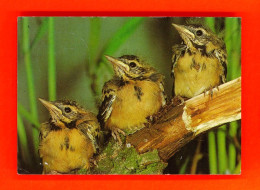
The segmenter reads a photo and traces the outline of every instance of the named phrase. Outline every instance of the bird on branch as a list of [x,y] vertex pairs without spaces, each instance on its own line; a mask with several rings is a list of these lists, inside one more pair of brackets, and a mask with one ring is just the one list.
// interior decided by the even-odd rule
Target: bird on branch
[[74,173],[80,169],[90,169],[90,160],[91,160],[98,147],[97,140],[100,136],[100,127],[95,115],[79,106],[76,102],[67,100],[53,102],[39,99],[44,106],[48,109],[51,117],[49,122],[42,123],[40,129],[40,135],[39,154],[42,159],[43,169],[43,174]]
[[173,46],[172,67],[172,77],[174,78],[173,85],[173,95],[187,98],[191,98],[204,92],[204,94],[207,90],[211,90],[211,97],[212,95],[212,89],[226,82],[227,68],[227,54],[225,44],[223,40],[219,38],[208,29],[205,27],[199,24],[182,25],[172,24],[176,29],[180,35],[183,41],[182,43]]
[[122,144],[120,134],[124,135],[133,133],[138,130],[144,127],[146,123],[148,123],[150,116],[159,111],[159,110],[166,102],[163,83],[164,76],[156,71],[155,69],[141,61],[137,56],[131,55],[123,55],[122,57],[116,58],[109,56],[105,56],[111,64],[112,63],[115,75],[112,79],[105,83],[102,92],[102,103],[99,109],[98,118],[101,124],[101,126],[112,131],[112,136],[118,140],[119,144]]

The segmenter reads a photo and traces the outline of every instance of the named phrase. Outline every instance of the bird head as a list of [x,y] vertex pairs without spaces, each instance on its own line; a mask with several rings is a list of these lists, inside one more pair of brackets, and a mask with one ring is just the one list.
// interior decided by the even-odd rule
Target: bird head
[[133,55],[124,55],[118,58],[112,57],[113,56],[108,56],[106,55],[107,60],[112,63],[115,74],[119,77],[125,80],[143,80],[150,77],[154,74],[156,73],[155,69],[146,65],[141,61],[140,61],[138,57]]
[[214,33],[209,30],[211,29],[206,28],[199,24],[183,25],[172,24],[176,29],[179,33],[184,42],[187,46],[189,48],[193,50],[196,49],[205,49],[206,53],[210,53],[211,52],[215,49],[225,49],[225,44],[223,40],[217,37]]
[[81,118],[84,113],[84,111],[76,102],[67,100],[57,101],[47,101],[43,99],[39,98],[39,99],[43,105],[47,108],[50,114],[51,118],[51,122],[56,126],[62,128],[68,127],[69,128],[75,125],[76,121]]

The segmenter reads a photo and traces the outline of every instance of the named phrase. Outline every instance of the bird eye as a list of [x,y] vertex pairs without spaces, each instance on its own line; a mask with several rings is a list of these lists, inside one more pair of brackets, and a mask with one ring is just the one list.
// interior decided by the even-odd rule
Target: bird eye
[[129,66],[130,64],[130,67],[135,67],[136,65],[136,63],[134,62],[130,62]]
[[64,109],[66,113],[67,113],[71,112],[71,108],[67,107],[64,108],[66,109]]
[[203,34],[202,30],[197,30],[196,33],[197,36],[201,36]]

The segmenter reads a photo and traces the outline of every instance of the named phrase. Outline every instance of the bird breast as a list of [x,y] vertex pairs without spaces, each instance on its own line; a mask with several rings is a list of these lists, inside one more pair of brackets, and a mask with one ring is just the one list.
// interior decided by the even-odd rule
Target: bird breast
[[223,68],[222,70],[221,64],[218,59],[212,56],[205,56],[200,53],[192,54],[185,53],[183,57],[180,57],[174,69],[175,83],[175,94],[181,96],[190,98],[199,94],[210,88],[214,87],[220,84],[220,77],[223,73]]
[[146,123],[147,121],[146,117],[151,115],[155,113],[159,110],[162,105],[163,101],[162,92],[159,84],[151,81],[134,81],[136,82],[131,82],[127,84],[122,88],[118,89],[115,101],[112,106],[112,112],[110,117],[107,123],[107,127],[115,127],[126,130],[127,128],[128,130],[135,129],[139,129],[143,127],[143,123]]
[[45,172],[47,173],[52,170],[57,171],[60,173],[68,173],[72,170],[82,168],[89,165],[89,158],[93,155],[94,151],[93,145],[90,140],[85,138],[85,136],[81,134],[79,130],[75,129],[63,129],[59,130],[51,131],[45,139],[41,143],[39,150],[40,156],[43,160],[43,164]]

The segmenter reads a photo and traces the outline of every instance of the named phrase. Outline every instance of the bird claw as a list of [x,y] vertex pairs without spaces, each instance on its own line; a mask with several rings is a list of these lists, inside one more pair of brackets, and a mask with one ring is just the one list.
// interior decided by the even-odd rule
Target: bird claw
[[93,167],[97,166],[97,163],[95,159],[94,158],[90,158],[89,163],[90,161],[90,166],[88,167]]
[[[213,91],[213,87],[211,85],[209,89],[208,88],[209,94],[209,99],[213,99],[213,95],[214,95]],[[204,90],[204,98],[206,96],[207,92],[208,91]],[[216,86],[216,87],[219,92],[219,86]]]
[[153,115],[147,117],[146,118],[148,122],[149,123],[144,123],[145,126],[149,126],[150,123],[153,123],[154,119],[155,119]]
[[211,99],[213,98],[213,89],[212,88],[209,90]]
[[123,130],[116,128],[115,127],[112,131],[112,135],[115,140],[118,141],[119,145],[122,145],[122,141],[120,137],[120,134],[124,135],[125,136],[126,136],[125,132]]

